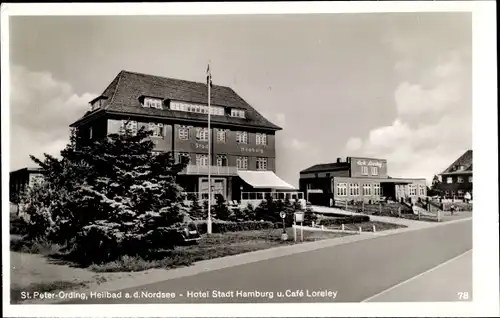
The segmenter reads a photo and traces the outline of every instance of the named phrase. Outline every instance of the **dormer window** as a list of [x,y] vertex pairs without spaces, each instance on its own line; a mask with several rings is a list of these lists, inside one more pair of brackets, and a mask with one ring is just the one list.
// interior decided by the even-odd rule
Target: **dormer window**
[[245,111],[241,109],[231,109],[231,117],[234,117],[245,118]]
[[162,109],[162,104],[163,104],[162,100],[157,98],[145,97],[144,100],[143,106],[147,108],[151,108]]
[[90,111],[93,111],[102,107],[103,105],[103,101],[104,101],[103,97],[98,97],[89,103],[90,107]]

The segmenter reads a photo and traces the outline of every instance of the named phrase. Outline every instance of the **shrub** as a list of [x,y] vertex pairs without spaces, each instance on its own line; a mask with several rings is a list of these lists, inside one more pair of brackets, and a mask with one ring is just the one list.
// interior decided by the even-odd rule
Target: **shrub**
[[[275,228],[274,223],[270,222],[262,221],[264,222],[258,221],[230,222],[216,221],[212,221],[212,233],[238,232],[241,231],[251,231],[258,230],[271,229]],[[202,222],[197,222],[197,228],[199,233],[203,234],[207,233],[207,225],[206,220]]]
[[224,198],[221,194],[217,194],[216,197],[216,204],[213,209],[216,217],[221,220],[228,220],[231,213],[231,212],[227,206]]
[[10,234],[15,234],[22,235],[27,234],[27,230],[28,224],[24,219],[20,217],[16,214],[10,214]]
[[352,215],[354,216],[350,216],[335,218],[325,218],[320,220],[320,225],[328,226],[346,224],[370,222],[370,217],[366,215]]

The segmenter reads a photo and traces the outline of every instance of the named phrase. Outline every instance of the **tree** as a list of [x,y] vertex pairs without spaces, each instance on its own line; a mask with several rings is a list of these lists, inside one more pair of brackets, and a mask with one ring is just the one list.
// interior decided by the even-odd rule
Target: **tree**
[[26,211],[30,216],[31,222],[42,224],[42,220],[50,225],[50,232],[43,234],[39,232],[37,236],[45,236],[49,240],[73,248],[76,254],[80,255],[82,260],[96,262],[115,259],[123,255],[144,255],[155,249],[175,247],[175,234],[183,219],[182,208],[182,188],[176,184],[176,175],[187,166],[187,159],[182,158],[180,163],[175,162],[171,153],[153,153],[154,144],[148,137],[152,134],[143,128],[134,133],[129,129],[123,129],[121,133],[110,135],[106,137],[78,147],[78,137],[73,133],[69,144],[62,150],[60,159],[45,154],[43,160],[30,156],[46,173],[45,184],[38,189],[40,198],[27,201]]
[[199,203],[198,199],[195,195],[191,195],[188,200],[192,201],[189,214],[192,218],[197,219],[206,219],[207,215],[205,209]]
[[438,176],[436,174],[433,178],[431,187],[428,190],[428,196],[436,196],[436,195],[440,196],[441,194],[441,184],[442,184]]
[[216,194],[216,203],[213,209],[215,215],[217,219],[224,220],[228,220],[231,213],[231,212],[227,206],[224,197],[220,194]]

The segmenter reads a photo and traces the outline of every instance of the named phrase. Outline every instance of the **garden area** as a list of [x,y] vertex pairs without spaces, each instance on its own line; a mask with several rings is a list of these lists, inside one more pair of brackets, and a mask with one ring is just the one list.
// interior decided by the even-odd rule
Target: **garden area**
[[[396,228],[392,225],[373,223],[369,218],[329,217],[319,216],[299,203],[267,197],[256,207],[249,204],[246,208],[230,208],[221,195],[216,197],[216,203],[211,206],[212,233],[207,235],[208,203],[194,200],[188,206],[182,189],[176,182],[176,177],[187,165],[187,159],[183,157],[177,162],[171,153],[154,153],[149,131],[142,129],[135,133],[126,128],[122,133],[88,143],[81,143],[74,134],[59,158],[47,155],[42,159],[31,157],[46,173],[46,177],[26,190],[18,199],[20,214],[11,212],[11,288],[13,302],[19,301],[20,291],[59,291],[122,278],[156,269],[169,269],[191,265],[195,262],[299,243],[294,241],[293,230],[294,214],[299,211],[304,213],[303,225],[332,227],[342,224],[369,232],[375,224],[378,230]],[[353,234],[344,232],[304,231],[304,242],[336,238]],[[282,241],[283,221],[288,238]]]

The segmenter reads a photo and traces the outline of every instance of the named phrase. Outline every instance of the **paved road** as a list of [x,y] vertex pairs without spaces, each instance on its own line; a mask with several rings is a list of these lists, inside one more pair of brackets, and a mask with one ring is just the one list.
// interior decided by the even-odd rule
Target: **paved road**
[[472,276],[472,251],[469,251],[426,272],[409,280],[403,282],[365,301],[370,302],[410,302],[414,301],[423,302],[433,302],[440,301],[444,302],[452,300],[457,301],[472,301],[472,293],[473,289]]
[[[201,303],[270,302],[360,302],[443,263],[467,251],[472,249],[472,220],[442,226],[392,235],[305,252],[180,278],[123,290],[119,299],[105,298],[98,299],[94,297],[85,301],[74,301],[65,303],[90,303],[94,304],[111,303]],[[464,290],[468,285],[460,286],[451,284],[448,291],[442,291],[440,300],[456,301],[456,292]],[[472,277],[472,269],[459,266],[448,270],[465,278]],[[401,298],[387,294],[383,301],[398,300]],[[253,297],[246,296],[238,292],[261,292]],[[133,298],[135,291],[143,297],[125,299],[126,292]],[[150,293],[147,298],[143,292]],[[417,301],[421,299],[417,292]],[[282,298],[277,294],[283,293]],[[408,298],[410,292],[406,291]]]

